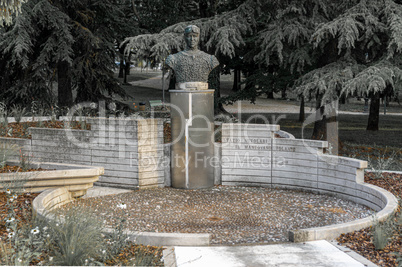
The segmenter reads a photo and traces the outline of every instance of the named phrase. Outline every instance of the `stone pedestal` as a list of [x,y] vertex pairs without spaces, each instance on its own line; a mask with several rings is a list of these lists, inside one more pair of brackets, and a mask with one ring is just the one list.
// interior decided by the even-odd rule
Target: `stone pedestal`
[[172,142],[171,164],[172,184],[173,188],[194,189],[208,188],[214,186],[214,170],[212,164],[214,164],[214,90],[170,90],[171,108]]

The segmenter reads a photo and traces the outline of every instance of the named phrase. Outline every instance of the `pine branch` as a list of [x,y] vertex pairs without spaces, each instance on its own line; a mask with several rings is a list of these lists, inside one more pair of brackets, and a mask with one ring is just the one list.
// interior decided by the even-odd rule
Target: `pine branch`
[[162,59],[172,52],[172,50],[182,50],[184,47],[183,32],[186,26],[191,24],[196,25],[201,28],[200,42],[205,45],[208,49],[214,49],[216,54],[226,55],[232,58],[235,54],[235,48],[244,44],[243,35],[251,31],[252,27],[257,23],[252,15],[256,11],[257,3],[250,0],[241,5],[236,9],[212,18],[205,19],[205,18],[177,23],[166,28],[157,34],[145,34],[127,38],[124,41],[120,46],[126,45],[125,53],[134,52],[136,58],[145,58],[150,57]]
[[296,81],[295,90],[298,94],[302,94],[306,99],[310,99],[314,97],[318,94],[323,95],[322,102],[321,104],[325,104],[327,101],[331,101],[338,96],[344,84],[351,79],[352,79],[362,66],[358,65],[356,62],[344,61],[338,61],[309,72],[300,78]]
[[26,0],[1,0],[0,5],[0,27],[3,27],[5,23],[5,25],[11,25],[12,23],[12,16],[14,15],[18,16],[21,12],[21,7],[24,2],[26,2]]
[[383,60],[375,64],[364,69],[360,72],[352,79],[346,82],[342,90],[341,94],[352,95],[363,95],[367,96],[371,93],[383,92],[387,87],[394,88],[396,83],[400,83],[402,78],[402,70],[387,60]]

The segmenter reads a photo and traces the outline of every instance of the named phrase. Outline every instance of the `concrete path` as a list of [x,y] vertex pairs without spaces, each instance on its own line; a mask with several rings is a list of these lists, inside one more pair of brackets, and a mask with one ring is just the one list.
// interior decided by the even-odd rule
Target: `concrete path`
[[327,241],[321,240],[302,243],[292,243],[272,245],[251,246],[201,247],[174,247],[176,263],[178,267],[203,267],[207,266],[209,267],[216,266],[220,267],[273,266],[283,267],[287,266],[342,267],[352,267],[377,266],[356,254],[357,260],[350,256],[351,252],[344,252]]
[[[255,104],[253,104],[248,101],[238,101],[232,105],[224,105],[224,107],[228,112],[235,113],[273,113],[300,113],[300,106],[294,102],[281,100],[277,99],[268,99],[265,97],[258,97],[255,102]],[[162,90],[162,75],[158,75],[158,76],[148,79],[130,82],[131,85],[155,89],[156,90]],[[338,115],[339,114],[363,115],[368,116],[368,113],[360,112],[338,111]],[[308,106],[311,105],[306,102],[305,113],[311,113],[314,111],[312,107]],[[163,81],[164,83],[164,89],[168,88],[169,82],[167,79],[167,75],[166,74]],[[402,115],[402,113],[386,113],[389,115]]]
[[162,83],[162,75],[158,75],[158,76],[151,78],[143,80],[134,81],[130,82],[129,83],[134,86],[144,87],[151,88],[159,90],[162,90],[162,84],[164,87],[163,88],[166,90],[168,88],[169,84],[169,80],[167,79],[167,75],[164,76],[164,81],[163,79],[164,84],[163,84]]
[[124,193],[130,192],[133,190],[115,188],[109,187],[93,186],[93,187],[88,189],[87,192],[82,198],[86,198],[97,197],[102,196],[119,194]]

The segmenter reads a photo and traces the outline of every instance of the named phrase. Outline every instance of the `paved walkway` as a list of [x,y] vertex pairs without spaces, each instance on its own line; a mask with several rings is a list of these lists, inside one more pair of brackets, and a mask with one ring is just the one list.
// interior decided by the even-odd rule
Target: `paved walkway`
[[[219,246],[197,247],[183,247],[179,246],[167,248],[164,254],[165,262],[165,266],[174,267],[174,266],[181,267],[206,267],[204,266],[212,267],[216,266],[220,267],[263,266],[288,267],[304,266],[325,267],[361,267],[366,266],[373,267],[377,266],[363,257],[345,247],[337,245],[335,242],[321,240],[302,243],[291,243],[249,246]],[[95,186],[90,188],[84,198],[118,194],[128,192],[131,190]]]
[[[285,113],[299,113],[300,109],[300,106],[294,103],[276,99],[269,99],[262,97],[256,98],[255,104],[253,104],[248,101],[238,101],[233,105],[225,105],[224,107],[228,112],[235,113],[262,113],[266,112]],[[149,88],[152,88],[156,90],[162,90],[162,75],[160,75],[149,79],[130,82],[131,85]],[[368,113],[358,112],[338,111],[339,114],[368,115]],[[305,113],[312,113],[313,109],[306,104]],[[168,88],[169,83],[166,76],[164,78],[164,89]],[[392,115],[402,115],[402,113],[386,113]]]
[[352,267],[376,266],[350,250],[342,251],[327,241],[321,240],[302,243],[291,243],[271,245],[249,246],[203,247],[175,247],[174,252],[177,266],[184,267],[202,267],[206,266],[210,267],[215,266],[223,267],[270,266],[299,266]]

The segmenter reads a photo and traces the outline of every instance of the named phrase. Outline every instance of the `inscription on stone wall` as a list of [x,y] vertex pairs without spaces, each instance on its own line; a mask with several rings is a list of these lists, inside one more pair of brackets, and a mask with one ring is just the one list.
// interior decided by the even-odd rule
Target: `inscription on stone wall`
[[[270,150],[272,149],[271,145],[272,139],[270,138],[254,138],[232,137],[225,137],[223,138],[222,139],[222,143],[225,143],[234,144],[234,149],[260,150]],[[275,147],[274,145],[274,150],[284,152],[295,152],[297,147],[293,146],[280,146],[276,145]]]
[[234,143],[253,144],[269,144],[271,143],[271,139],[269,138],[250,138],[232,137],[226,137],[222,138],[222,140],[223,143]]
[[296,151],[296,147],[288,146],[275,146],[274,149],[278,151],[290,152],[294,152]]

